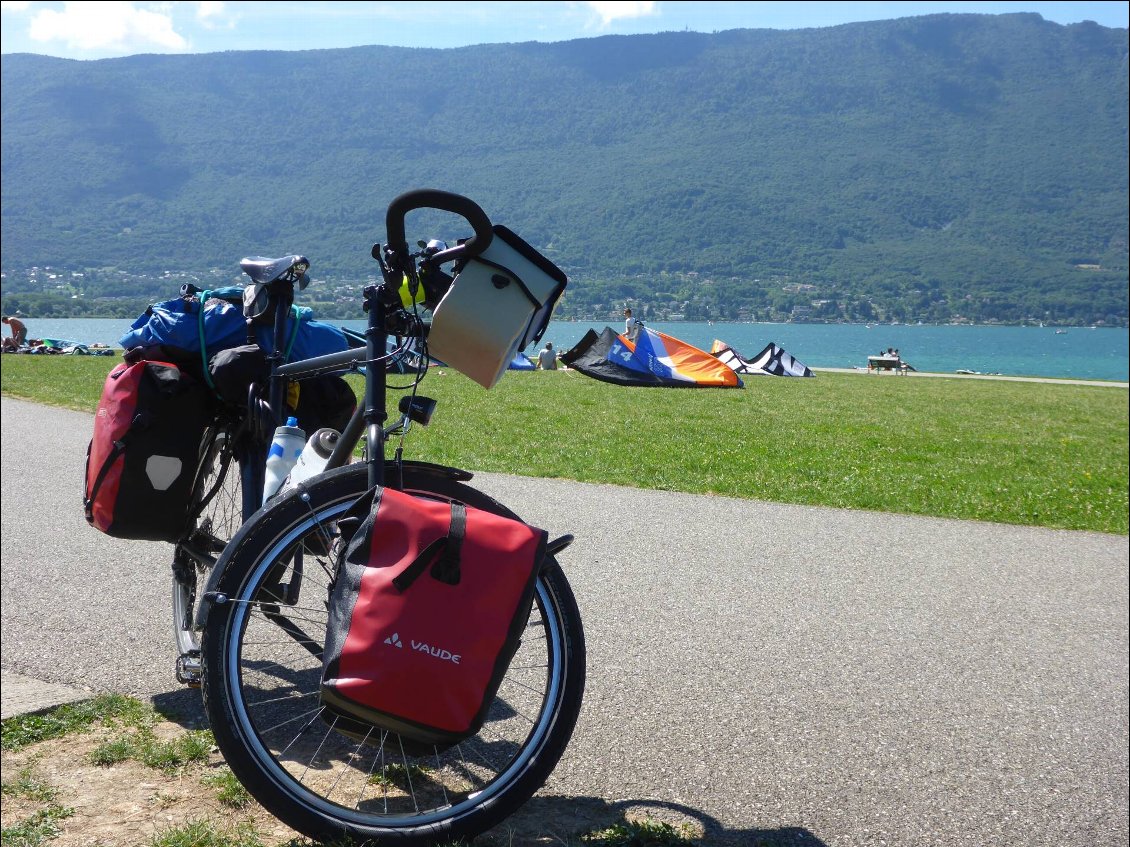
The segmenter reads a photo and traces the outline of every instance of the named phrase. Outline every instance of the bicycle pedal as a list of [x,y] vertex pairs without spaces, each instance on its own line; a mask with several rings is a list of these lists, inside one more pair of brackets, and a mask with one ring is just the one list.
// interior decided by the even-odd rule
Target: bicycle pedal
[[198,652],[194,651],[182,654],[176,659],[176,677],[178,682],[193,688],[199,688],[202,684],[202,662]]

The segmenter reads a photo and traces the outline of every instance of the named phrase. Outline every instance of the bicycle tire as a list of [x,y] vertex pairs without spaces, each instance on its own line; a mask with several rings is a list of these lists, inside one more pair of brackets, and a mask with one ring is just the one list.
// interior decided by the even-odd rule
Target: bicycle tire
[[241,469],[236,455],[235,438],[230,428],[219,421],[207,429],[201,443],[200,458],[196,473],[188,532],[174,547],[172,605],[174,633],[180,655],[200,652],[199,636],[193,626],[198,588],[204,585],[213,564],[243,523]]
[[[272,814],[306,836],[323,841],[346,837],[372,845],[394,843],[400,847],[470,839],[510,816],[542,786],[564,752],[580,711],[585,677],[585,648],[580,616],[572,591],[556,560],[550,559],[537,581],[535,603],[525,635],[480,734],[448,749],[418,750],[389,734],[379,745],[357,742],[357,734],[340,733],[320,719],[318,696],[328,594],[335,548],[334,520],[369,487],[363,464],[329,472],[256,514],[239,532],[220,559],[216,592],[226,600],[211,604],[203,634],[204,694],[213,734],[231,769],[250,793]],[[459,502],[514,517],[513,513],[474,488],[422,469],[405,468],[404,489],[420,495]],[[263,583],[278,586],[280,565],[298,550],[302,555],[301,596],[289,607],[264,594]]]

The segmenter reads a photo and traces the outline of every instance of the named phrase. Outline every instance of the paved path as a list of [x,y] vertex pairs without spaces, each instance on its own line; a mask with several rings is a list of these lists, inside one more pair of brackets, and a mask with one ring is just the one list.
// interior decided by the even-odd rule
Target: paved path
[[[824,509],[483,474],[479,485],[553,533],[573,530],[578,540],[563,559],[584,613],[590,663],[585,707],[573,742],[545,790],[510,822],[521,830],[553,815],[578,830],[611,823],[625,809],[645,808],[657,818],[706,822],[706,847],[800,844],[851,847],[866,845],[1115,845],[1128,843],[1128,557],[1125,537]],[[2,399],[3,670],[6,715],[9,673],[92,692],[116,691],[199,712],[198,696],[175,686],[169,616],[168,552],[164,545],[111,540],[86,526],[80,508],[81,471],[91,417]]]
[[40,712],[64,704],[88,699],[90,695],[88,691],[67,685],[56,684],[10,672],[6,670],[0,670],[0,691],[2,691],[2,719]]

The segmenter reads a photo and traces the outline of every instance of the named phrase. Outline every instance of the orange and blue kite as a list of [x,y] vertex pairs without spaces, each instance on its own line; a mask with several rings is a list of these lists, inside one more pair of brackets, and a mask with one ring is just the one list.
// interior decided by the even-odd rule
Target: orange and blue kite
[[742,388],[743,384],[736,372],[714,356],[666,334],[642,326],[634,342],[607,327],[599,334],[590,329],[581,341],[560,358],[567,366],[595,379],[621,385],[660,387],[713,387]]

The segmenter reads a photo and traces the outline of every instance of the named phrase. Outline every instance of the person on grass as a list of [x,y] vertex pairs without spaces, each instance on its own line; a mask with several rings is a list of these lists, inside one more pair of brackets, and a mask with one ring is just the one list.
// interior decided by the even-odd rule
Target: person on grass
[[550,342],[546,342],[545,347],[538,353],[537,360],[537,368],[544,370],[557,370],[557,355]]
[[2,316],[2,323],[10,328],[11,334],[11,338],[4,338],[2,344],[4,351],[17,351],[26,343],[28,331],[23,322],[14,317],[6,316]]

